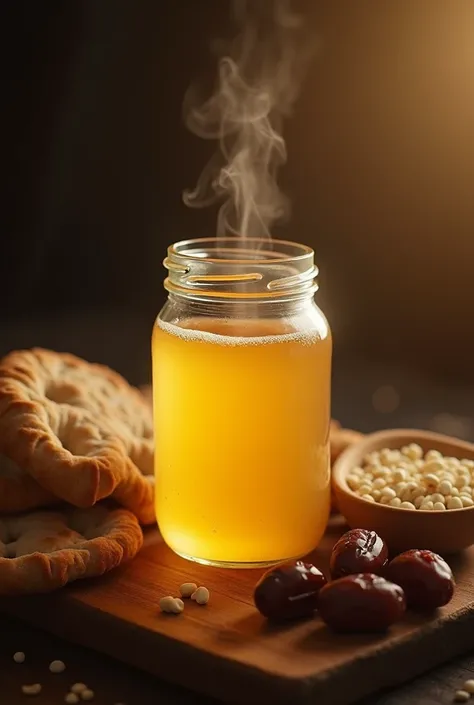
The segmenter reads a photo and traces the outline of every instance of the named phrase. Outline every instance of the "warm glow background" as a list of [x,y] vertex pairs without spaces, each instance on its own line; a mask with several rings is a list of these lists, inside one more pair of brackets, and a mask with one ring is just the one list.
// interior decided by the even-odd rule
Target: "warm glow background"
[[[309,20],[321,37],[321,48],[304,85],[294,117],[285,129],[290,159],[280,179],[293,200],[293,218],[280,234],[315,246],[322,274],[320,301],[333,325],[337,354],[359,352],[384,364],[395,361],[451,379],[473,380],[474,240],[474,2],[467,0],[308,0],[305,4]],[[214,233],[214,211],[187,211],[181,201],[181,189],[193,184],[211,149],[183,129],[180,103],[190,81],[216,68],[207,48],[211,39],[228,30],[228,4],[222,0],[113,0],[31,3],[28,13],[17,2],[2,6],[2,25],[8,27],[12,46],[3,89],[9,130],[2,130],[4,171],[9,176],[3,211],[5,220],[0,282],[4,316],[19,322],[45,311],[86,311],[105,306],[124,307],[148,326],[163,302],[161,261],[165,247],[172,240]],[[149,339],[135,341],[144,360],[148,354]]]
[[458,365],[458,356],[464,359],[467,372],[471,366],[469,351],[474,341],[474,285],[471,268],[474,258],[474,3],[468,1],[410,0],[399,2],[315,2],[314,22],[320,29],[323,44],[319,60],[315,62],[298,107],[298,117],[289,129],[290,175],[295,201],[294,225],[295,235],[301,230],[317,249],[324,274],[324,297],[336,332],[346,339],[360,337],[359,343],[376,346],[378,336],[384,336],[383,349],[400,355],[423,354],[423,365]]

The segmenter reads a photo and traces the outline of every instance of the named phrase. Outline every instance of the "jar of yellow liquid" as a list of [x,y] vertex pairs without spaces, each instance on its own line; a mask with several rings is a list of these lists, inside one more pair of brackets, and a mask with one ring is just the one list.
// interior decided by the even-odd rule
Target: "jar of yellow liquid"
[[156,514],[163,540],[180,556],[206,564],[233,567],[265,566],[302,556],[315,547],[324,533],[330,510],[329,428],[332,339],[326,318],[314,302],[316,268],[311,248],[279,240],[215,239],[186,240],[171,246],[164,263],[169,273],[165,283],[169,298],[155,322],[152,344],[154,413],[156,456]]

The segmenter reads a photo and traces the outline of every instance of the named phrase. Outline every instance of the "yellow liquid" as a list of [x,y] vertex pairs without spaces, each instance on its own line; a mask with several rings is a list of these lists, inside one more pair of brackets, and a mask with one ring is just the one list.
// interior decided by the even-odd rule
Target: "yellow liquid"
[[326,528],[330,505],[329,431],[330,407],[331,339],[328,328],[318,332],[293,333],[279,321],[228,321],[212,319],[182,321],[178,326],[158,321],[153,332],[153,377],[156,455],[156,509],[159,526],[164,540],[178,554],[201,562],[215,564],[268,564],[304,555],[318,544]]

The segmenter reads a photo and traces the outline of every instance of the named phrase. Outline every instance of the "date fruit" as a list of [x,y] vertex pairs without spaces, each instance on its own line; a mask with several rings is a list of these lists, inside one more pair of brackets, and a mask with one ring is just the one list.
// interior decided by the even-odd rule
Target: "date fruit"
[[450,567],[442,557],[428,550],[412,549],[397,556],[389,564],[387,571],[387,577],[402,587],[405,593],[408,607],[419,610],[432,610],[447,604],[453,596],[455,584],[453,574]]
[[340,578],[326,585],[319,594],[318,607],[319,613],[325,623],[335,631],[349,633],[362,633],[383,632],[392,624],[402,618],[406,608],[405,597],[402,588],[380,576],[369,573],[363,573]]
[[331,554],[330,565],[331,578],[336,579],[348,575],[362,573],[382,574],[388,562],[388,550],[385,543],[376,532],[363,529],[354,529],[344,534],[336,543]]
[[272,620],[282,620],[312,616],[317,607],[319,590],[328,582],[322,572],[312,564],[300,561],[293,563],[281,565],[265,574],[257,584],[254,594],[254,601],[257,608],[264,616]]

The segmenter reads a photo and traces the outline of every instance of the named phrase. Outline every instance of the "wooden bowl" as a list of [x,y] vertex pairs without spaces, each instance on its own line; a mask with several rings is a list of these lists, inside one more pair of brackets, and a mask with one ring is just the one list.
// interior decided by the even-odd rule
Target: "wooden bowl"
[[383,448],[398,449],[411,443],[416,443],[421,446],[424,452],[433,449],[438,450],[445,456],[474,460],[474,445],[449,436],[413,429],[394,429],[369,434],[360,441],[349,447],[339,456],[332,469],[332,480],[339,510],[351,528],[364,528],[376,531],[387,543],[391,551],[396,553],[413,548],[429,549],[444,555],[458,552],[474,543],[474,506],[455,510],[435,511],[425,511],[402,509],[367,501],[355,494],[347,485],[346,478],[353,468],[362,464],[365,455]]

